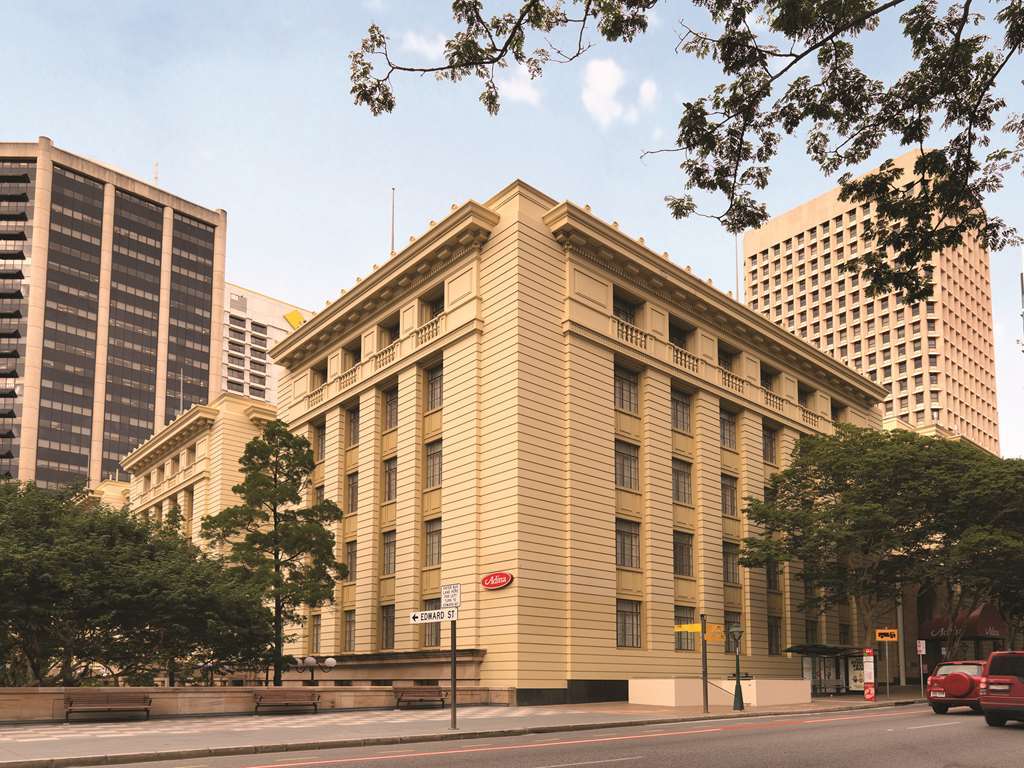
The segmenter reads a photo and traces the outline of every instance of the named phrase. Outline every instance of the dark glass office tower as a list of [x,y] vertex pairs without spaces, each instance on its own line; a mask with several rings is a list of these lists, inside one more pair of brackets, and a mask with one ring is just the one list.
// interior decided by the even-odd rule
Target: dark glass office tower
[[0,473],[54,487],[77,482],[93,483],[119,474],[119,460],[179,412],[219,391],[222,338],[218,321],[222,313],[226,214],[196,205],[111,168],[58,149],[45,137],[34,143],[0,143]]

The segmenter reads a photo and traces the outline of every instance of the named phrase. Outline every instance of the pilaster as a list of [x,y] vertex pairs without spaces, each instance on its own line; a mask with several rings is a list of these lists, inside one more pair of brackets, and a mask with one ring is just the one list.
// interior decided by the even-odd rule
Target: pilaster
[[94,362],[94,397],[92,411],[91,444],[89,470],[89,484],[94,485],[101,480],[103,448],[108,337],[109,335],[109,312],[112,265],[112,249],[115,197],[115,186],[109,182],[104,185],[104,194],[101,230],[101,241],[96,334],[96,348]]

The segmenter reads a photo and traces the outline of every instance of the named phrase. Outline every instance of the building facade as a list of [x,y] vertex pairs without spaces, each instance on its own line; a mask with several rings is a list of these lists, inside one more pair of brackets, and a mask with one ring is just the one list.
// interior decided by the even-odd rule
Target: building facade
[[56,148],[47,137],[31,143],[0,143],[0,430],[0,474],[53,486],[85,481],[92,485],[118,474],[120,459],[160,426],[193,403],[206,402],[220,387],[220,371],[209,361],[220,360],[226,213],[203,208],[106,166]]
[[221,369],[221,390],[244,395],[276,404],[278,381],[284,370],[270,361],[268,349],[282,340],[289,333],[311,317],[312,312],[231,283],[225,283],[223,307],[223,349]]
[[239,503],[239,498],[230,490],[244,478],[238,464],[247,443],[260,434],[263,424],[275,418],[275,408],[262,401],[230,393],[222,393],[209,404],[194,405],[188,411],[157,431],[122,460],[123,469],[131,475],[128,497],[129,508],[154,520],[161,520],[172,510],[177,509],[181,516],[181,530],[190,539],[200,542],[200,527],[203,520]]
[[[746,302],[752,309],[887,388],[884,415],[919,429],[933,424],[997,454],[999,446],[989,254],[972,236],[960,247],[942,252],[933,262],[935,291],[931,300],[906,307],[894,296],[870,296],[862,277],[842,270],[842,264],[872,248],[863,236],[865,222],[872,216],[871,208],[839,201],[838,187],[775,218],[744,237]],[[902,167],[912,167],[914,152],[895,160]]]
[[[409,613],[439,606],[441,584],[461,583],[459,676],[471,684],[515,689],[518,703],[623,697],[628,677],[699,674],[700,643],[672,628],[706,614],[711,622],[742,625],[744,669],[760,675],[800,675],[801,662],[783,649],[804,641],[811,625],[799,609],[802,582],[792,569],[747,571],[738,565],[739,542],[751,531],[742,499],[761,496],[769,474],[784,465],[799,434],[832,432],[834,419],[877,428],[884,390],[768,321],[582,208],[515,182],[482,205],[468,201],[450,214],[271,350],[275,360],[289,371],[279,387],[279,416],[313,443],[318,475],[308,494],[336,501],[345,513],[337,529],[338,557],[350,567],[332,605],[312,610],[288,652],[338,657],[338,668],[324,677],[354,680],[443,680],[448,673],[448,626],[410,624]],[[850,612],[840,611],[812,623],[819,642],[849,635]],[[712,675],[726,675],[734,662],[729,642],[710,644]],[[482,578],[503,571],[515,579],[502,589],[485,589]]]

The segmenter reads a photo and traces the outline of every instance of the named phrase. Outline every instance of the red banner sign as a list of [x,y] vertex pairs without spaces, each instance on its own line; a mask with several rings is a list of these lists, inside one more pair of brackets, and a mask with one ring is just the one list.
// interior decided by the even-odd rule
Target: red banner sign
[[481,584],[485,589],[492,590],[502,589],[512,583],[513,579],[513,575],[508,572],[494,572],[483,576],[481,580]]

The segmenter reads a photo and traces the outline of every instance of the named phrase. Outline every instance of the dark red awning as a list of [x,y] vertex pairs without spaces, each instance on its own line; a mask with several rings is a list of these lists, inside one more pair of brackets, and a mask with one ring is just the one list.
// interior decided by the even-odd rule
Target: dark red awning
[[[990,605],[984,605],[969,613],[963,612],[956,619],[955,626],[963,629],[962,640],[978,640],[1007,638],[1009,634],[1009,629],[1007,624],[996,608]],[[949,620],[947,615],[941,615],[923,623],[919,630],[919,638],[927,640],[943,640],[947,636]]]

